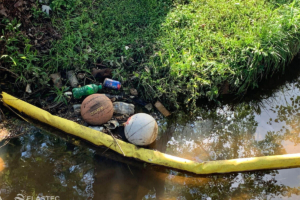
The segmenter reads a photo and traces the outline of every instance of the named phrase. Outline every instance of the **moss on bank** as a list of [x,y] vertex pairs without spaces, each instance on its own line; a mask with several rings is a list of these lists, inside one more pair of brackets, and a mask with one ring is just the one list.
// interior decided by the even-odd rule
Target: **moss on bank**
[[299,0],[254,0],[250,1],[220,0],[106,0],[99,1],[86,0],[53,0],[51,5],[54,9],[54,13],[51,17],[53,24],[61,31],[62,39],[53,42],[49,55],[42,57],[42,65],[49,73],[67,69],[76,69],[88,71],[96,63],[114,68],[114,78],[121,81],[125,89],[136,87],[145,100],[161,99],[159,100],[177,105],[180,100],[189,103],[201,98],[215,99],[223,93],[230,93],[243,94],[249,88],[256,87],[260,79],[268,77],[276,71],[281,70],[290,62],[299,49],[300,31],[298,27],[300,14],[299,9],[300,4]]

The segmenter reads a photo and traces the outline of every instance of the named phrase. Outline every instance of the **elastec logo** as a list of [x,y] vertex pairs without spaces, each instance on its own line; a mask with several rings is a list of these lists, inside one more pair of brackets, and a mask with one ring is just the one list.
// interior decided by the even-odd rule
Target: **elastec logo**
[[[17,196],[13,199],[16,200],[60,200],[60,197],[58,196],[37,196],[36,198],[32,196],[26,196],[25,198],[25,196],[21,194],[17,194]],[[1,196],[0,199],[1,200]]]

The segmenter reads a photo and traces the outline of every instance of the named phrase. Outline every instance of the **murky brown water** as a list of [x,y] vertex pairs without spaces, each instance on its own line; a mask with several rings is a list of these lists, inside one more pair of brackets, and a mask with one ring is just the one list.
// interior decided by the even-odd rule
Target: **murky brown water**
[[[243,199],[300,199],[300,168],[293,169],[273,170],[215,175],[201,176],[155,166],[125,158],[104,148],[95,147],[85,142],[66,135],[52,128],[36,124],[39,128],[31,126],[24,129],[25,134],[19,138],[11,140],[9,144],[0,149],[0,198],[5,199],[14,199],[19,193],[30,196],[58,196],[62,199],[111,199],[115,200],[138,199],[230,199],[234,200]],[[182,111],[169,119],[163,119],[159,121],[160,127],[159,140],[151,147],[166,153],[197,161],[218,160],[247,157],[293,153],[300,153],[300,70],[297,62],[294,63],[284,76],[275,76],[271,81],[263,83],[263,87],[259,91],[255,91],[245,97],[243,101],[238,103],[231,102],[215,108],[200,107],[193,118]],[[25,122],[19,122],[21,127]]]

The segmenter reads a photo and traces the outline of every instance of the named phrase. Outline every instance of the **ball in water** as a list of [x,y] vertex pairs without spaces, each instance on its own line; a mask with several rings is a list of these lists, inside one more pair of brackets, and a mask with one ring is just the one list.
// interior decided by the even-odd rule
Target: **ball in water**
[[125,135],[129,142],[130,142],[136,145],[144,146],[148,145],[152,143],[156,140],[158,132],[158,127],[157,123],[153,117],[147,114],[143,113],[138,113],[129,118],[126,123],[125,128]]
[[84,120],[88,123],[92,125],[100,125],[105,123],[111,119],[113,115],[113,105],[110,99],[103,94],[93,94],[84,99],[81,106],[81,115]]

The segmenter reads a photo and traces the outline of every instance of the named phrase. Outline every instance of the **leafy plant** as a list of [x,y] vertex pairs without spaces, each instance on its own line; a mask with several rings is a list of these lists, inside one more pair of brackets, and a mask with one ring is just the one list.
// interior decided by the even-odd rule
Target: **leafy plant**
[[78,0],[52,0],[50,4],[50,6],[53,11],[62,12],[65,10],[74,11],[79,4],[81,2]]
[[[89,69],[91,63],[99,62],[114,69],[114,78],[119,79],[125,88],[134,86],[139,90],[145,100],[152,100],[158,98],[162,101],[174,103],[175,106],[179,106],[178,101],[182,101],[187,104],[195,101],[200,98],[215,100],[222,94],[221,88],[227,83],[231,93],[242,94],[249,88],[257,87],[260,79],[268,77],[273,73],[284,68],[298,51],[300,31],[298,27],[300,17],[299,8],[299,0],[292,1],[288,0],[241,1],[225,0],[216,1],[212,0],[203,1],[153,0],[104,0],[97,6],[93,0],[83,0],[76,11],[69,12],[53,19],[62,34],[62,40],[54,43],[47,64],[48,69],[54,72],[63,69],[77,68],[83,70]],[[56,0],[57,6],[62,5],[62,1]]]
[[60,90],[58,87],[54,86],[54,90],[51,90],[50,93],[55,94],[56,94],[56,99],[55,97],[54,102],[60,103],[61,102],[65,103],[67,106],[67,99],[64,93],[69,90],[69,87],[63,86]]

